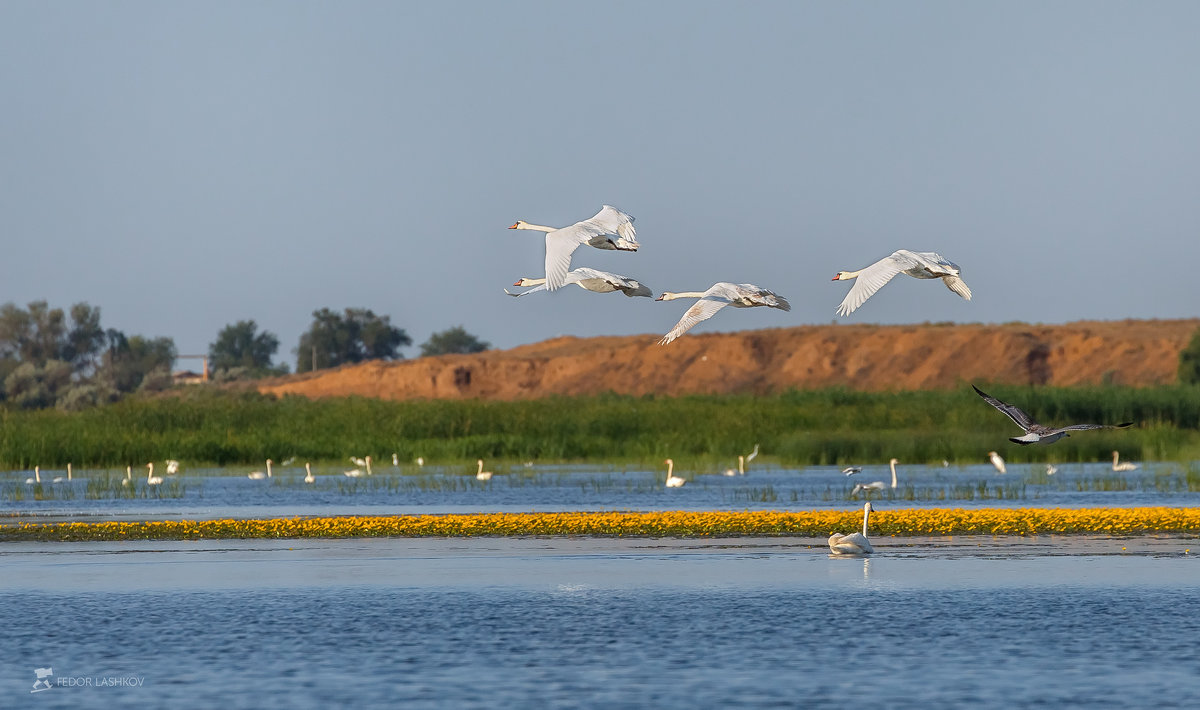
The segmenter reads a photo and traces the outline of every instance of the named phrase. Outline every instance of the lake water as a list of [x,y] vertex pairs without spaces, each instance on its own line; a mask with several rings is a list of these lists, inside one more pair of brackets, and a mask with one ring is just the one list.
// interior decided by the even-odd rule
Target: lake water
[[1200,504],[1200,464],[1148,463],[1135,472],[1115,473],[1108,464],[1061,464],[1056,475],[1046,475],[1044,465],[1010,465],[1008,474],[1000,475],[989,465],[958,467],[900,466],[898,488],[891,489],[888,467],[874,467],[850,478],[831,466],[798,469],[754,467],[746,477],[682,472],[690,481],[680,489],[664,488],[665,471],[588,466],[542,466],[502,468],[486,483],[474,479],[474,467],[414,470],[379,467],[372,477],[346,478],[339,469],[320,471],[315,484],[303,483],[304,468],[280,468],[272,480],[252,481],[227,469],[188,469],[159,486],[145,486],[144,474],[130,486],[119,485],[124,472],[81,472],[79,481],[51,483],[61,472],[47,472],[40,487],[23,483],[32,472],[0,473],[0,519],[23,517],[88,520],[98,517],[119,519],[245,517],[307,515],[606,510],[799,510],[858,507],[865,494],[851,495],[855,482],[885,481],[886,490],[869,494],[878,507],[1021,507],[1192,506]]
[[1164,536],[1131,539],[1085,538],[880,540],[874,558],[831,558],[822,540],[405,539],[135,543],[16,543],[0,546],[0,616],[7,659],[0,667],[0,708],[217,707],[227,708],[698,707],[1038,707],[1200,707],[1200,572],[1195,539]]

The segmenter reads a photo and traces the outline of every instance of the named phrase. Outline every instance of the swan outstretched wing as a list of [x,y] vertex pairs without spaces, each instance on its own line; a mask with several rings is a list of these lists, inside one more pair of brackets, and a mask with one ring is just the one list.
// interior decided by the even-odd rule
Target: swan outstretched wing
[[589,242],[594,238],[606,235],[616,235],[621,243],[619,247],[628,250],[636,250],[638,246],[632,217],[608,205],[604,205],[602,209],[593,217],[546,234],[546,256],[545,261],[547,290],[556,290],[566,283],[565,277],[570,269],[571,256],[578,247]]
[[1075,424],[1056,428],[1052,430],[1056,432],[1061,431],[1070,431],[1089,430],[1109,428],[1124,428],[1132,426],[1132,421],[1115,425],[1093,424]]
[[659,341],[659,345],[667,345],[697,324],[711,317],[717,312],[729,304],[730,300],[723,296],[711,294],[711,288],[709,292],[689,308],[671,330]]
[[972,293],[970,289],[960,277],[956,275],[942,277],[943,281],[949,289],[966,300],[971,300]]
[[848,315],[858,308],[869,298],[898,274],[917,265],[916,261],[901,250],[870,265],[859,272],[852,287],[836,310],[838,314],[844,316]]

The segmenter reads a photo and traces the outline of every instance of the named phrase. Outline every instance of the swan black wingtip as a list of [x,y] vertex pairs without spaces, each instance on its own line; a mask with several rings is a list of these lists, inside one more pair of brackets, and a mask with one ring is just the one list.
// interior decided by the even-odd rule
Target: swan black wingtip
[[981,390],[976,386],[973,384],[971,385],[975,392],[981,396],[985,397],[989,395],[987,395]]

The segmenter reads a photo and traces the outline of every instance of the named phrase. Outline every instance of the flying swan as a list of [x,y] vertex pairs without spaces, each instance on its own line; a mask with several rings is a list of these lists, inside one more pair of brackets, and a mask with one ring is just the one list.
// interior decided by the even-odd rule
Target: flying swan
[[871,503],[867,502],[864,506],[863,528],[861,533],[856,532],[844,535],[839,533],[832,534],[827,541],[832,554],[848,554],[855,555],[872,554],[874,550],[867,537],[869,513],[874,511]]
[[849,315],[898,274],[904,273],[916,278],[925,279],[941,278],[948,288],[967,300],[971,300],[971,291],[959,276],[961,269],[956,265],[935,252],[915,252],[907,250],[898,250],[889,256],[857,271],[839,271],[832,280],[856,279],[855,283],[837,309],[838,314],[844,316]]
[[1006,403],[988,395],[972,384],[974,391],[991,405],[1007,416],[1027,433],[1020,437],[1010,437],[1009,440],[1020,445],[1028,445],[1036,443],[1048,444],[1068,436],[1070,431],[1090,430],[1108,428],[1125,428],[1131,426],[1133,422],[1127,422],[1115,425],[1089,424],[1076,424],[1057,428],[1047,427],[1036,422],[1028,414],[1017,407]]
[[764,306],[790,311],[790,305],[784,297],[752,284],[735,284],[727,282],[718,282],[704,292],[664,292],[656,301],[667,301],[683,298],[696,298],[700,299],[688,309],[672,329],[658,342],[665,346],[700,322],[712,317],[716,312],[728,305],[741,308]]
[[[653,295],[649,287],[632,278],[584,267],[569,271],[565,277],[565,284],[576,284],[586,290],[598,293],[608,293],[620,291],[629,297],[649,297]],[[546,291],[546,278],[537,278],[523,277],[513,284],[514,286],[535,287],[527,291],[514,293],[505,289],[505,293],[514,297],[518,297],[541,291]]]
[[545,260],[546,290],[553,291],[565,285],[572,254],[581,245],[588,244],[596,248],[608,250],[637,251],[639,246],[633,224],[634,218],[609,205],[603,205],[602,209],[593,217],[562,228],[556,228],[532,224],[519,220],[508,228],[546,232],[546,253]]

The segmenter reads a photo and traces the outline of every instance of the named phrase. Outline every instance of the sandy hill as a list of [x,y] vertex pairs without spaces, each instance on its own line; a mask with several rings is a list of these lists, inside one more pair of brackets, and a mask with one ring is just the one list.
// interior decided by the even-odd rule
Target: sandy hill
[[258,382],[259,391],[315,397],[358,395],[390,399],[486,398],[503,400],[612,392],[625,394],[762,393],[840,385],[863,390],[952,388],[963,382],[993,382],[1066,386],[1107,382],[1129,386],[1174,383],[1179,353],[1200,326],[1200,319],[1069,323],[1064,325],[973,325],[933,324],[893,326],[861,325],[824,325],[718,334],[690,334],[665,347],[657,345],[658,335],[583,338],[563,337],[507,350],[389,362],[378,361]]

